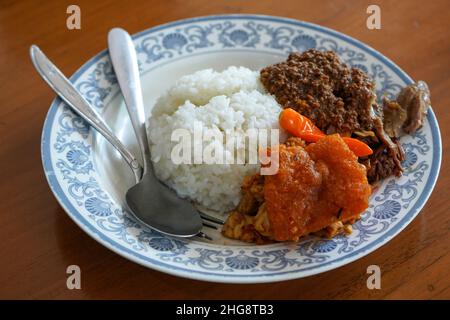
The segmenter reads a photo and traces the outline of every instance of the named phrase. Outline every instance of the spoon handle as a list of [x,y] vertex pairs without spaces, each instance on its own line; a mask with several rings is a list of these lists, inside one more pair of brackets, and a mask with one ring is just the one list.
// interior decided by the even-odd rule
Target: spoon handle
[[125,160],[133,171],[137,183],[142,178],[142,169],[137,160],[132,154],[121,142],[114,134],[96,111],[84,98],[80,93],[62,73],[43,53],[37,46],[32,45],[30,49],[31,59],[36,69],[41,76],[56,93],[78,114],[109,141],[115,147]]
[[138,141],[143,159],[144,169],[144,175],[149,172],[152,172],[152,166],[149,145],[146,131],[144,107],[136,52],[130,35],[124,30],[120,28],[113,28],[108,35],[108,42],[109,52],[116,76],[124,98],[134,131]]

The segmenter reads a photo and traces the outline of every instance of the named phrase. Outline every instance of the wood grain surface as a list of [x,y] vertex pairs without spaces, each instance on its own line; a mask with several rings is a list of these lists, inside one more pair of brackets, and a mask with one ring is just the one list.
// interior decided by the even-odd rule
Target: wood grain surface
[[[39,299],[237,299],[395,299],[400,298],[423,299],[450,299],[450,210],[449,200],[450,178],[449,156],[450,116],[450,13],[447,0],[381,1],[306,0],[270,1],[163,0],[158,1],[23,1],[0,0],[0,298]],[[422,212],[406,229],[386,245],[358,261],[332,271],[303,279],[270,284],[248,285],[233,285],[209,283],[178,278],[145,268],[124,259],[98,244],[73,223],[58,204],[48,186],[42,170],[40,154],[40,139],[44,118],[54,95],[33,69],[28,52],[30,44],[37,44],[69,76],[88,59],[106,47],[106,35],[110,28],[120,26],[133,33],[164,23],[183,18],[223,13],[256,13],[283,16],[316,23],[345,33],[368,44],[388,56],[415,79],[425,80],[431,88],[433,108],[440,125],[443,142],[443,161],[437,185]],[[382,30],[367,30],[366,25],[366,7],[373,2],[381,6]],[[382,289],[369,291],[366,286],[366,267],[372,264],[380,265],[382,273]],[[81,7],[81,30],[70,31],[66,27],[66,7],[74,2]],[[82,290],[66,289],[66,266],[78,264],[82,270]]]

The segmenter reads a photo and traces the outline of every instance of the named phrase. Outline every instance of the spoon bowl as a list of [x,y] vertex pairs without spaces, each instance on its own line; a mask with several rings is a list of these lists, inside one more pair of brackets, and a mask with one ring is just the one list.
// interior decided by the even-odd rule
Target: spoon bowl
[[135,216],[142,222],[151,221],[152,227],[158,230],[163,230],[164,234],[175,235],[181,237],[189,237],[197,235],[202,228],[203,223],[196,209],[188,202],[182,204],[182,208],[180,208],[180,198],[171,190],[162,184],[151,174],[145,174],[139,183],[129,189],[126,194],[126,201],[131,210],[140,214]]

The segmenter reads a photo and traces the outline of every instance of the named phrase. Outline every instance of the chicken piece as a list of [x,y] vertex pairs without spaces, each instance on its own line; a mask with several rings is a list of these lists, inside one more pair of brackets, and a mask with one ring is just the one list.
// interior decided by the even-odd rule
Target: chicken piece
[[258,174],[253,175],[245,177],[241,187],[241,192],[242,196],[239,205],[238,203],[237,211],[242,214],[249,215],[254,215],[258,212],[259,207],[264,200],[263,189],[264,177]]
[[351,234],[353,230],[351,225],[357,220],[353,219],[348,222],[338,221],[331,224],[323,229],[319,231],[314,233],[315,235],[323,237],[330,239],[338,235],[339,234],[343,233],[347,235]]
[[231,212],[227,219],[227,220],[222,229],[222,234],[229,238],[240,240],[246,242],[256,243],[260,244],[267,243],[269,240],[264,237],[266,226],[267,228],[266,217],[267,217],[264,204],[264,195],[263,191],[264,183],[264,177],[259,174],[245,177],[241,186],[241,199],[235,211]]
[[260,206],[260,208],[255,216],[245,215],[238,211],[231,212],[227,219],[227,220],[222,229],[222,234],[229,238],[251,243],[263,244],[271,242],[270,237],[270,225],[268,221],[266,208],[264,204]]
[[286,140],[285,145],[290,147],[295,146],[305,147],[306,146],[306,142],[301,139],[302,138],[291,136],[293,137],[290,137]]
[[318,231],[339,220],[347,220],[358,217],[368,206],[369,197],[371,193],[371,188],[367,181],[365,167],[359,163],[357,157],[348,147],[339,135],[331,135],[323,138],[305,148],[280,145],[279,152],[279,169],[277,174],[265,177],[264,193],[273,239],[277,241],[284,241],[289,240],[298,241],[301,236]]
[[[281,144],[278,149],[279,155],[279,170],[275,175],[265,176],[263,184],[264,202],[259,207],[257,214],[253,216],[242,213],[239,209],[231,213],[226,222],[222,231],[225,236],[248,242],[264,243],[269,240],[282,241],[297,241],[303,236],[329,227],[325,234],[332,236],[338,233],[350,229],[342,223],[353,223],[368,206],[368,199],[371,193],[371,188],[367,181],[365,167],[357,162],[357,158],[338,134],[324,137],[316,143],[310,144],[304,148],[296,144],[291,145]],[[253,176],[245,180],[243,190],[249,190],[249,185],[253,185],[254,181],[262,181]]]

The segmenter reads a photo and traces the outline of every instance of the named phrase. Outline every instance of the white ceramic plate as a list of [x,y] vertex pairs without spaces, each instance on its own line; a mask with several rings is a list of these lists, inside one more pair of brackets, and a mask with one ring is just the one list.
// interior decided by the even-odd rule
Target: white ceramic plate
[[[133,176],[118,154],[97,134],[92,130],[59,99],[55,99],[50,108],[44,126],[42,140],[42,158],[49,185],[63,208],[82,229],[103,245],[126,258],[153,269],[183,277],[209,281],[237,283],[271,282],[304,277],[333,269],[365,256],[389,241],[411,222],[427,201],[438,175],[441,158],[441,141],[437,121],[431,109],[423,127],[415,135],[402,138],[401,142],[406,152],[405,171],[403,177],[386,179],[378,190],[372,195],[369,208],[355,225],[351,237],[339,236],[330,240],[307,237],[298,244],[284,243],[259,246],[228,241],[216,233],[212,242],[171,238],[143,227],[121,209],[125,191],[133,182]],[[205,68],[223,69],[231,65],[240,65],[255,69],[286,59],[288,52],[311,48],[335,50],[347,64],[362,68],[376,80],[378,92],[394,97],[403,86],[412,82],[410,77],[386,57],[360,42],[342,34],[313,24],[278,17],[249,15],[225,15],[204,17],[174,22],[149,29],[134,36],[140,66],[146,110],[148,114],[158,96],[181,76]],[[98,110],[125,144],[137,153],[136,144],[126,111],[107,52],[103,51],[84,64],[71,78],[72,82]]]

